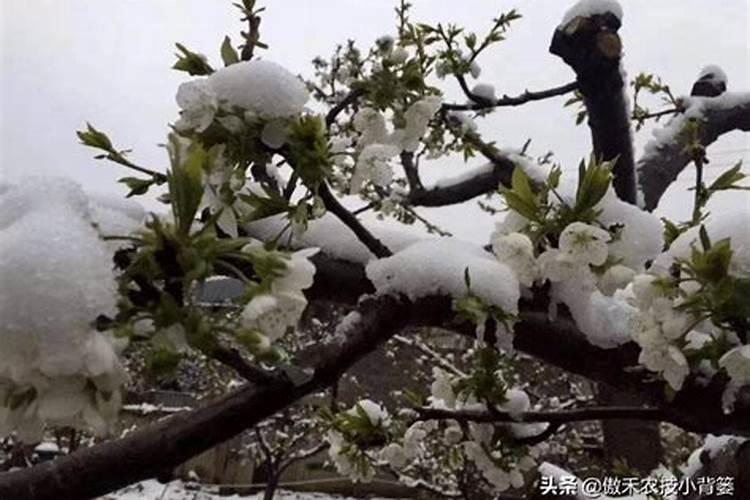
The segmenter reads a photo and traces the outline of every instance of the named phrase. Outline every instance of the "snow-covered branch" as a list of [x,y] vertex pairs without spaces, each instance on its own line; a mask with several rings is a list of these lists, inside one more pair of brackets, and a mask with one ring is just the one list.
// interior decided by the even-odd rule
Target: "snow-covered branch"
[[664,192],[691,161],[691,156],[684,150],[684,140],[681,136],[685,126],[692,119],[700,120],[700,138],[703,145],[708,146],[724,134],[735,130],[750,131],[750,92],[725,92],[718,97],[695,97],[685,98],[688,102],[685,112],[672,119],[665,127],[655,131],[655,138],[646,145],[644,153],[638,162],[638,180],[643,193],[645,208],[649,210],[656,208]]

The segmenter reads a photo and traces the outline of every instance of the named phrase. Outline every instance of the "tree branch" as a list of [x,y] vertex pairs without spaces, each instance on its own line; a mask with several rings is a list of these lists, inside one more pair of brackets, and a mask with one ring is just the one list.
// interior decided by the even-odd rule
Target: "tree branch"
[[451,419],[464,422],[501,423],[546,422],[553,424],[559,424],[583,421],[611,419],[628,419],[658,421],[668,421],[669,416],[664,410],[657,408],[629,407],[592,407],[575,409],[548,411],[529,411],[513,416],[507,412],[495,411],[446,410],[435,408],[417,408],[420,420],[428,420],[435,419],[442,420]]
[[325,118],[326,127],[329,128],[335,123],[336,119],[341,112],[349,106],[353,104],[366,93],[364,88],[355,88],[338,103],[330,109]]
[[710,145],[722,135],[735,130],[750,131],[750,92],[726,92],[716,97],[691,97],[684,113],[674,118],[659,133],[658,138],[647,144],[644,155],[638,160],[638,176],[640,187],[643,193],[645,207],[648,211],[655,209],[666,190],[688,164],[692,161],[690,155],[684,149],[684,140],[681,136],[684,127],[691,118],[701,119],[700,140],[704,146]]
[[564,85],[540,91],[530,91],[526,90],[521,94],[517,96],[512,96],[504,95],[491,103],[481,102],[475,102],[464,104],[447,103],[443,104],[442,109],[446,111],[477,111],[496,107],[513,106],[518,106],[533,101],[541,100],[566,94],[579,88],[577,82],[571,82]]

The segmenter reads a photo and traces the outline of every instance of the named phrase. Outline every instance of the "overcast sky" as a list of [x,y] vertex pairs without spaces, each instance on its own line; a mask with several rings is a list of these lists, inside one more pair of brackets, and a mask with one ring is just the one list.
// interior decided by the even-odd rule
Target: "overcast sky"
[[[123,193],[114,180],[129,173],[119,167],[91,160],[92,151],[78,145],[74,132],[88,121],[108,133],[118,147],[134,148],[134,161],[163,170],[167,156],[156,144],[164,141],[168,123],[176,119],[175,89],[188,75],[168,69],[174,63],[173,44],[178,41],[209,56],[219,67],[218,47],[226,33],[238,42],[238,11],[226,0],[0,0],[1,61],[0,98],[0,174],[11,177],[27,173],[72,176],[90,190]],[[631,77],[641,71],[656,72],[678,92],[687,94],[698,72],[706,64],[720,64],[728,74],[730,90],[750,90],[750,0],[621,0],[625,13],[621,33],[625,49],[624,65]],[[414,0],[414,19],[432,22],[454,22],[482,34],[497,13],[516,7],[524,16],[510,31],[508,40],[483,56],[481,82],[493,83],[500,93],[513,94],[567,83],[573,77],[571,69],[547,51],[552,32],[571,2],[560,0],[493,1],[487,0]],[[366,48],[381,34],[394,34],[394,0],[266,0],[261,37],[271,48],[261,54],[296,73],[311,76],[310,60],[317,55],[329,56],[337,44],[353,37]],[[513,109],[503,108],[481,124],[481,132],[500,146],[519,147],[530,137],[534,155],[552,150],[564,165],[572,168],[591,150],[588,128],[574,126],[573,110],[562,108],[562,97]],[[427,211],[432,218],[464,238],[485,238],[492,220],[473,216],[479,212],[472,205]],[[708,150],[713,160],[708,179],[739,158],[750,159],[750,135],[735,133],[725,136]],[[684,190],[689,184],[690,172],[684,173],[667,195],[660,212],[675,218],[688,218],[690,208]],[[462,162],[441,162],[423,173],[427,181],[461,172]],[[750,210],[750,197],[737,193],[712,208],[718,213],[730,206]],[[442,83],[449,100],[461,97],[453,81],[447,80]],[[637,134],[636,156],[652,133],[648,127]]]

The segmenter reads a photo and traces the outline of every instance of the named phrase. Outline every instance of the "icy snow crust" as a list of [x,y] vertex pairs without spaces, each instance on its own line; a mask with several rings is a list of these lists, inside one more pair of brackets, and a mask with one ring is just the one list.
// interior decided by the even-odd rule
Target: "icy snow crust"
[[486,303],[498,306],[506,313],[516,313],[521,290],[515,274],[507,266],[499,262],[490,254],[480,247],[449,238],[441,238],[416,243],[390,257],[370,262],[366,269],[367,276],[380,294],[398,293],[404,294],[412,300],[431,295],[447,295],[453,297],[465,297],[468,291],[464,276],[467,268],[471,282],[471,292]]
[[[35,419],[70,422],[76,420],[92,401],[82,396],[86,379],[93,380],[99,391],[116,391],[125,376],[109,338],[93,330],[92,323],[98,315],[115,313],[115,284],[110,252],[95,228],[91,205],[104,215],[107,211],[102,203],[91,203],[80,187],[72,181],[60,178],[28,178],[0,189],[0,340],[0,395],[21,388],[35,388],[38,397],[20,421],[33,424]],[[0,434],[8,430],[8,409],[0,406]],[[117,218],[107,214],[101,220],[106,227]]]
[[217,71],[208,77],[208,82],[220,101],[225,102],[230,108],[236,106],[255,113],[262,118],[279,118],[293,116],[300,113],[309,98],[309,94],[303,82],[296,76],[281,66],[270,61],[260,60],[254,60],[247,62],[240,62],[221,69]]

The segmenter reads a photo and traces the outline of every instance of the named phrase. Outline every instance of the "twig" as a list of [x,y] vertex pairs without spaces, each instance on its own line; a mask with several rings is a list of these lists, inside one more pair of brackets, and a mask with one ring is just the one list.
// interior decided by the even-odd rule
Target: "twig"
[[379,240],[362,225],[357,218],[342,205],[333,194],[327,184],[321,183],[318,189],[318,193],[323,201],[326,208],[340,219],[346,226],[350,228],[364,245],[378,258],[383,258],[391,256],[392,252]]
[[[447,111],[475,111],[497,107],[510,106],[518,106],[533,101],[541,100],[556,96],[560,96],[576,90],[578,87],[577,82],[571,82],[564,85],[540,91],[530,91],[526,90],[521,94],[517,96],[512,96],[504,95],[494,101],[490,101],[480,98],[469,91],[467,85],[464,91],[474,103],[460,104],[449,103],[443,104],[442,108]],[[466,85],[465,79],[463,84]]]
[[364,95],[365,91],[363,88],[355,88],[338,103],[330,109],[326,116],[325,121],[326,127],[329,128],[333,125],[338,115],[346,108],[357,101],[360,97]]

